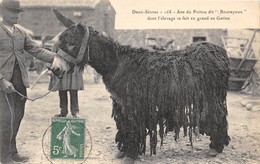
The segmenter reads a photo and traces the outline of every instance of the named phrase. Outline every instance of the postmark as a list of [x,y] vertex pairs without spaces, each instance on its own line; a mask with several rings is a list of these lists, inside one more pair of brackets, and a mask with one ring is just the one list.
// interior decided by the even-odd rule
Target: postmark
[[85,123],[85,119],[79,118],[51,118],[51,124],[46,130],[43,136],[42,141],[42,146],[43,152],[47,160],[51,163],[77,163],[82,164],[80,163],[85,163],[90,154],[92,147],[92,139],[90,134],[86,127]]

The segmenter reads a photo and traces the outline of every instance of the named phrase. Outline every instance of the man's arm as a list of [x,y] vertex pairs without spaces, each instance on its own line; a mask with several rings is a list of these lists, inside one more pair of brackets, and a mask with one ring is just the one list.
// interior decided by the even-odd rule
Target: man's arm
[[0,72],[0,79],[1,81],[4,77]]
[[32,39],[27,33],[23,33],[25,34],[25,42],[24,49],[29,53],[35,57],[43,61],[48,63],[52,63],[54,58],[56,54],[57,53],[52,52],[41,47],[39,44],[32,40]]

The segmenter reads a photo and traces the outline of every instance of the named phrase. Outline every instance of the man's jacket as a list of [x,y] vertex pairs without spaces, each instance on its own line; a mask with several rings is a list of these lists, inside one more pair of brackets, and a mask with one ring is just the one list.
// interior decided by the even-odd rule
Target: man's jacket
[[22,77],[23,82],[26,87],[29,87],[28,76],[25,64],[26,56],[25,51],[37,58],[46,62],[50,63],[52,62],[55,55],[55,53],[49,51],[44,49],[39,45],[35,42],[32,39],[24,30],[16,26],[15,25],[14,33],[9,32],[4,25],[0,22],[0,79],[4,78],[9,81],[11,80],[15,63],[15,61],[18,62],[21,71]]

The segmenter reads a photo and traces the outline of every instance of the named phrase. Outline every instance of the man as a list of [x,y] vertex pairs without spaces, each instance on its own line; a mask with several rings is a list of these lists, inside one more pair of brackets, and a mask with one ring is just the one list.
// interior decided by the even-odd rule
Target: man
[[20,2],[15,0],[3,0],[0,6],[1,16],[3,20],[0,24],[0,159],[3,164],[11,164],[23,162],[27,161],[29,157],[23,157],[19,155],[17,150],[16,143],[16,138],[19,128],[22,119],[24,115],[24,109],[26,100],[19,95],[16,91],[26,96],[27,95],[26,88],[29,87],[28,82],[28,77],[25,65],[25,56],[24,51],[26,51],[35,57],[48,63],[52,63],[55,53],[46,50],[42,48],[35,42],[31,38],[24,30],[16,26],[19,17],[19,13],[23,11],[20,7]]

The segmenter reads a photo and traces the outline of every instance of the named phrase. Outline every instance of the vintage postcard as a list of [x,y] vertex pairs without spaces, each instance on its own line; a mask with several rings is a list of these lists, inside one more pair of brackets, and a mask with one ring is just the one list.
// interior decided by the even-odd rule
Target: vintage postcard
[[[0,49],[0,140],[0,163],[18,162],[28,164],[71,163],[105,164],[134,163],[138,164],[151,163],[260,163],[260,126],[259,122],[260,114],[260,2],[256,0],[183,0],[129,0],[125,1],[113,0],[1,0]],[[47,56],[50,52],[53,56]]]

